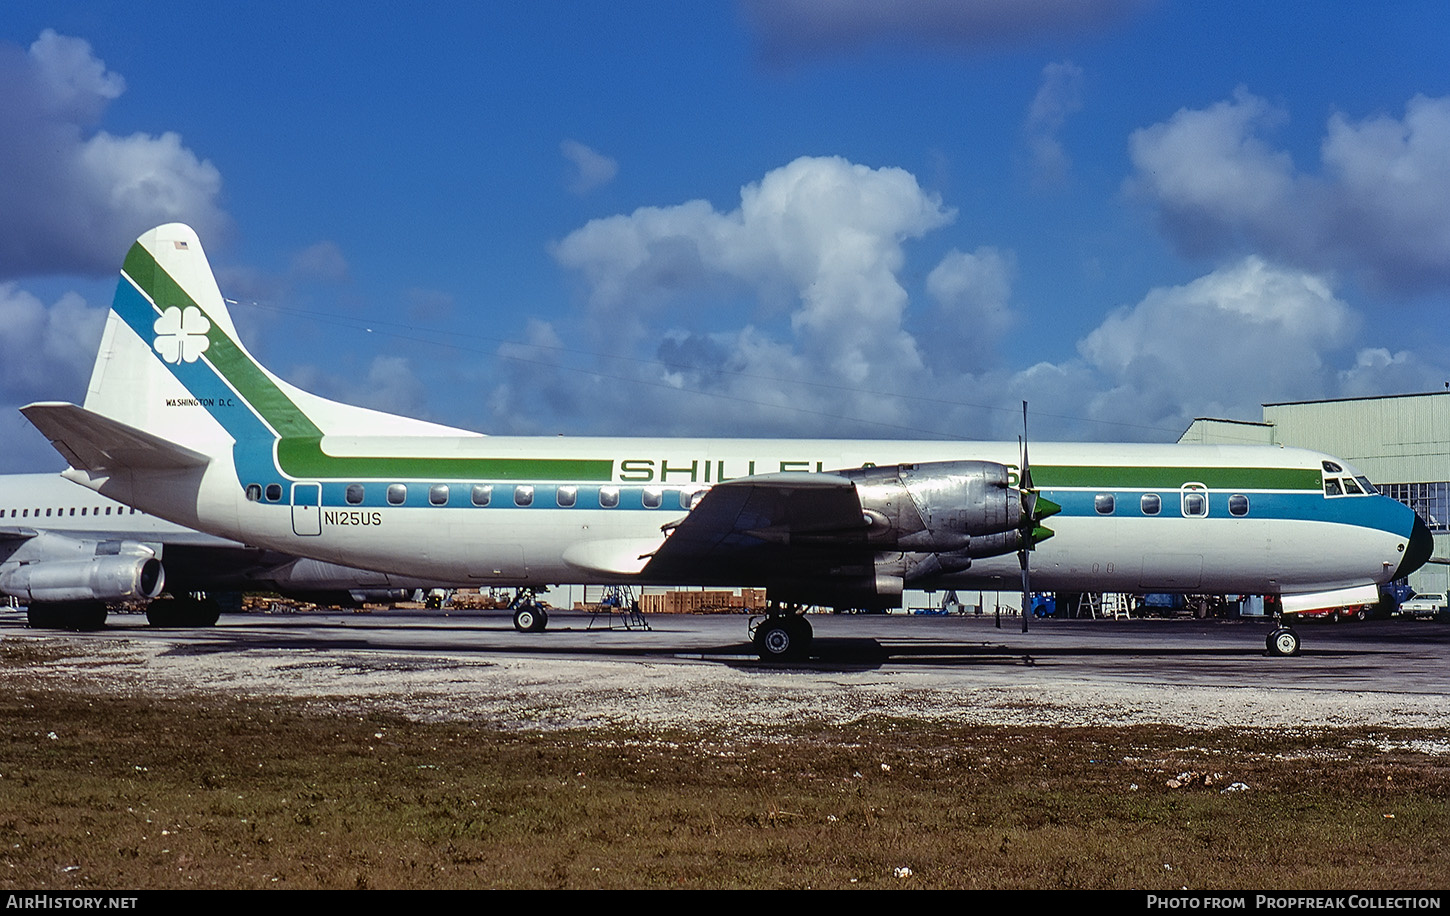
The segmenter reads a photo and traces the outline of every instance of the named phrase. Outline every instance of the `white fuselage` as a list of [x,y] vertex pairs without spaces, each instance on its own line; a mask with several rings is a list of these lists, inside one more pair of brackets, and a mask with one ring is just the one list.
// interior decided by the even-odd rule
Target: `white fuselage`
[[[725,479],[783,471],[809,471],[974,458],[1017,467],[1016,444],[823,440],[705,440],[398,437],[323,441],[330,456],[363,455],[596,459],[609,465],[607,478],[590,480],[527,479],[471,481],[424,478],[327,479],[320,481],[320,505],[294,506],[288,486],[274,500],[245,498],[246,482],[226,460],[214,461],[197,487],[182,473],[172,489],[151,477],[142,489],[114,479],[118,498],[195,527],[295,554],[416,577],[502,586],[637,581],[646,555],[664,541],[663,529],[685,516],[690,497]],[[1043,494],[1064,508],[1046,522],[1056,534],[1036,547],[1031,558],[1034,587],[1041,589],[1279,594],[1388,581],[1404,554],[1410,531],[1375,524],[1389,501],[1377,496],[1330,500],[1317,483],[1323,455],[1294,449],[1041,443],[1033,446],[1033,470]],[[1007,585],[1021,581],[1018,557],[1012,554],[975,560],[969,569],[938,580],[945,585]],[[1296,469],[1313,475],[1313,489],[1266,486],[1254,476],[1261,469]],[[1205,488],[1206,514],[1185,514],[1182,485],[1215,472],[1223,479]],[[1096,468],[1103,481],[1054,485],[1054,468]],[[1239,517],[1222,509],[1229,495],[1245,497],[1249,509]],[[1151,517],[1140,510],[1144,493],[1157,495],[1162,509]],[[388,489],[402,483],[407,489],[402,506],[387,503]],[[488,506],[473,505],[473,486],[491,486]],[[602,487],[619,491],[618,504],[607,509],[599,504]],[[1101,514],[1092,504],[1103,493],[1114,496],[1114,511]],[[447,487],[446,503],[435,506],[428,495],[439,484]],[[346,500],[347,485],[363,487],[356,505]],[[560,506],[559,488],[572,488],[572,505]],[[657,583],[755,585],[750,582]]]

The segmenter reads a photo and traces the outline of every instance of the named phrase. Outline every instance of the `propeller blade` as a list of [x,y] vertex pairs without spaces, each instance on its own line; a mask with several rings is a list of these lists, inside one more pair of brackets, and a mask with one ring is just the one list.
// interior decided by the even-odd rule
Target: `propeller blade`
[[1021,474],[1019,488],[1023,494],[1022,545],[1019,551],[1019,561],[1022,572],[1022,596],[1021,629],[1023,633],[1028,632],[1028,623],[1031,612],[1031,586],[1029,554],[1033,544],[1032,536],[1035,532],[1035,513],[1038,500],[1031,478],[1031,471],[1028,453],[1027,424],[1027,403],[1024,399],[1022,403],[1023,413],[1023,431],[1021,439]]

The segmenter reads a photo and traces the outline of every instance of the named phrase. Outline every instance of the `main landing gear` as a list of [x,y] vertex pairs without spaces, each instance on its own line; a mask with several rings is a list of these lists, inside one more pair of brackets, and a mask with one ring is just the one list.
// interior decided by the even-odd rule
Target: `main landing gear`
[[1266,637],[1266,644],[1269,655],[1279,657],[1297,656],[1300,652],[1300,638],[1292,628],[1280,624]]
[[513,622],[516,630],[520,632],[541,632],[546,629],[548,618],[545,609],[537,599],[535,588],[520,588],[509,606],[513,611]]
[[812,627],[803,615],[803,607],[797,604],[769,601],[765,618],[751,618],[749,629],[752,642],[761,660],[799,660],[807,657],[813,637]]

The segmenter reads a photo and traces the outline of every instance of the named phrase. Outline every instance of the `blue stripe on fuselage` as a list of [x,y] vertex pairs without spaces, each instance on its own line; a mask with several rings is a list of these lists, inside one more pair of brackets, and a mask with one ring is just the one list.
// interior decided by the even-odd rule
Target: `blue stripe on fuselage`
[[[1397,501],[1381,495],[1327,497],[1317,491],[1288,492],[1278,491],[1264,492],[1211,490],[1209,494],[1209,518],[1231,518],[1318,521],[1378,529],[1408,537],[1413,523],[1413,511]],[[1042,495],[1062,507],[1061,515],[1069,517],[1162,518],[1183,518],[1177,491],[1134,490],[1130,491],[1086,490],[1044,490]],[[1141,512],[1140,499],[1144,493],[1158,493],[1162,498],[1162,511],[1152,517]],[[1235,493],[1246,496],[1250,504],[1246,516],[1232,516],[1229,511],[1229,497]],[[1095,498],[1102,493],[1111,493],[1115,498],[1115,512],[1107,516],[1100,515],[1095,508]],[[1043,522],[1051,528],[1051,518]]]

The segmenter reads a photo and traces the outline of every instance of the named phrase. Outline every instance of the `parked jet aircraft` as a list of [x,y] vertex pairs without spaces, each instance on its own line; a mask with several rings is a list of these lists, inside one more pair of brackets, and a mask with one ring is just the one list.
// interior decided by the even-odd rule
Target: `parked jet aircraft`
[[207,626],[216,622],[220,607],[213,596],[219,592],[264,589],[310,600],[341,604],[392,597],[433,583],[293,556],[194,531],[125,506],[53,474],[0,475],[0,593],[26,603],[31,627],[93,628],[104,624],[108,603],[147,602],[148,621],[157,626]]
[[[798,656],[810,644],[810,626],[796,613],[803,604],[880,608],[899,604],[903,587],[1016,587],[1031,551],[1032,587],[1041,590],[1230,593],[1298,595],[1350,590],[1371,600],[1377,586],[1419,567],[1430,554],[1430,532],[1406,506],[1380,495],[1348,463],[1313,451],[1272,447],[1034,443],[1031,471],[1017,443],[801,440],[492,437],[329,401],[289,385],[258,364],[243,346],[194,231],[174,223],[143,234],[126,257],[84,406],[41,402],[22,409],[70,463],[66,476],[112,498],[186,526],[293,554],[399,574],[520,587],[588,582],[766,586],[770,612],[753,634],[763,657]],[[1282,627],[1268,639],[1273,654],[1296,653],[1299,637]],[[522,630],[542,626],[527,608],[515,621]]]

